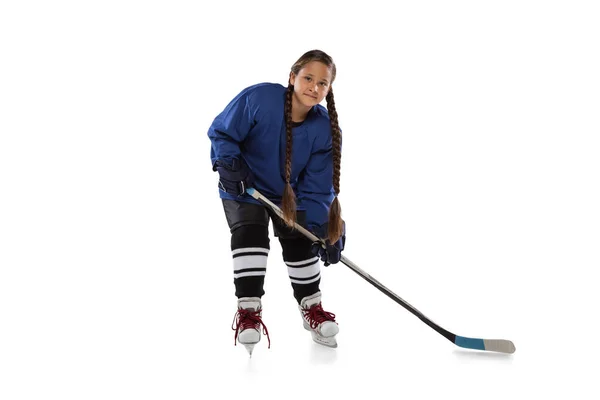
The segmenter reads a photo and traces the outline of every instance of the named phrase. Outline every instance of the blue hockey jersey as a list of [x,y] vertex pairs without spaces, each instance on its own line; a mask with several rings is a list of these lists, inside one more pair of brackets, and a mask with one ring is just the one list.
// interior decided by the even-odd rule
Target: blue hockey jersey
[[[214,120],[207,133],[211,141],[211,159],[213,166],[218,159],[230,163],[233,158],[243,158],[255,176],[255,188],[277,205],[281,205],[281,200],[285,185],[285,164],[286,134],[284,111],[285,94],[286,88],[280,84],[263,83],[247,87],[237,95]],[[306,211],[306,222],[309,229],[327,223],[329,207],[335,196],[332,181],[333,172],[331,127],[327,110],[322,105],[315,105],[310,111],[302,124],[293,128],[291,184],[297,197],[297,209]],[[247,194],[236,197],[219,189],[220,198],[253,203],[259,202]]]

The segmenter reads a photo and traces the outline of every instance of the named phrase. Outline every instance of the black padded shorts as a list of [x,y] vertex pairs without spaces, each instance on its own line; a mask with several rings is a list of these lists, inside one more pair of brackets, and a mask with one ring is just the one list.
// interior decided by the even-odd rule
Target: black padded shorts
[[[225,199],[222,199],[225,214],[231,234],[238,228],[245,225],[260,225],[268,227],[270,218],[273,223],[273,228],[275,236],[286,239],[291,238],[305,237],[302,233],[290,227],[276,214],[272,210],[265,206],[256,204]],[[306,215],[306,211],[297,211],[297,215],[296,219],[298,224],[305,227]]]

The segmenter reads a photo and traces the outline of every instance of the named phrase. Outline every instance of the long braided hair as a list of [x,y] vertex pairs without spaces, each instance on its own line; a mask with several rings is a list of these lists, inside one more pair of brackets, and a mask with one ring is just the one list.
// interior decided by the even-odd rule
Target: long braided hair
[[[335,243],[343,233],[343,222],[341,216],[341,207],[338,198],[340,191],[341,153],[341,132],[338,122],[338,115],[335,106],[333,91],[331,86],[326,96],[327,106],[331,126],[333,159],[333,185],[335,196],[329,210],[328,228],[327,237],[331,243]],[[296,219],[296,198],[290,183],[292,162],[292,97],[294,90],[294,85],[288,84],[286,92],[284,112],[286,128],[286,155],[285,174],[286,184],[283,195],[282,208],[284,219],[288,225],[293,226]],[[318,61],[330,68],[332,76],[331,83],[335,80],[336,72],[336,67],[331,57],[322,51],[318,50],[311,50],[302,55],[294,64],[291,69],[292,73],[297,76],[301,69],[309,62]]]

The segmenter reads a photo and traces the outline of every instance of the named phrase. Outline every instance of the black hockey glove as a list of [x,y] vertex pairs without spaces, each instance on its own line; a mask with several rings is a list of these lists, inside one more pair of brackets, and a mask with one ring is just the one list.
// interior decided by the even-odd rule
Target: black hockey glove
[[[312,253],[320,258],[324,262],[324,266],[328,266],[339,262],[341,258],[341,252],[344,250],[346,237],[345,236],[346,231],[345,228],[345,222],[343,222],[343,229],[342,234],[338,240],[338,241],[333,244],[329,243],[329,239],[325,240],[325,246],[320,242],[314,242],[311,247]],[[313,233],[318,237],[323,238],[327,236],[328,225],[325,224],[313,229]]]
[[254,176],[246,164],[242,159],[241,163],[238,159],[233,159],[231,163],[229,164],[221,160],[217,160],[213,168],[215,170],[219,173],[219,189],[236,196],[240,196],[244,194],[247,188],[251,188],[254,183]]

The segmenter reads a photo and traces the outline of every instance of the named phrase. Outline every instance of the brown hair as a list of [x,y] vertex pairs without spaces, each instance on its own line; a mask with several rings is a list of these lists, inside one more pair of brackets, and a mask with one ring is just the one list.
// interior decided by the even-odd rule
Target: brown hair
[[[341,155],[341,131],[338,124],[338,115],[335,106],[333,91],[331,86],[326,96],[328,114],[329,114],[332,136],[333,164],[333,186],[335,193],[335,197],[329,209],[329,214],[327,238],[331,243],[335,243],[343,233],[343,222],[341,216],[341,207],[338,198],[340,189]],[[290,183],[291,176],[292,138],[292,97],[294,89],[294,85],[288,84],[284,108],[286,128],[286,155],[285,174],[286,184],[283,195],[282,208],[284,219],[288,225],[293,226],[296,216],[296,198]],[[291,71],[294,75],[298,75],[299,71],[309,62],[318,61],[330,68],[332,76],[331,83],[336,79],[336,67],[331,57],[322,51],[318,50],[311,50],[302,55],[292,66]]]

